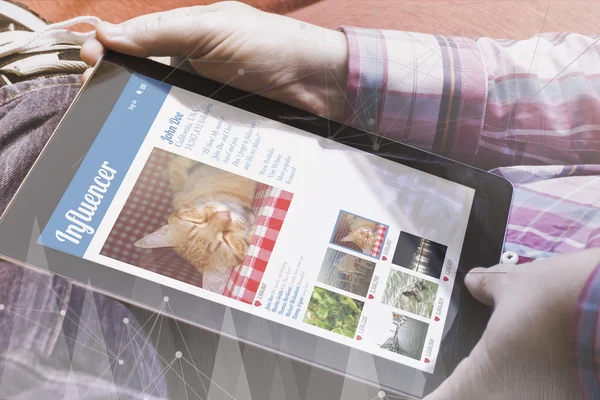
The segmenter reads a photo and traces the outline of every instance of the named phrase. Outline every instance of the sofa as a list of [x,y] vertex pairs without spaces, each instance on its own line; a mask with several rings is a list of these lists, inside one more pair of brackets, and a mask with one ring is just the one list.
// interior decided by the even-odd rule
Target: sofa
[[[600,25],[600,13],[596,2],[591,1],[553,0],[514,0],[368,0],[246,0],[245,2],[267,11],[281,13],[310,23],[333,28],[340,25],[349,25],[390,29],[400,29],[409,31],[473,37],[485,36],[508,39],[523,39],[542,31],[571,31],[588,35],[595,33]],[[81,15],[95,15],[105,20],[116,23],[144,14],[178,7],[214,3],[214,0],[20,0],[46,20],[55,22]]]

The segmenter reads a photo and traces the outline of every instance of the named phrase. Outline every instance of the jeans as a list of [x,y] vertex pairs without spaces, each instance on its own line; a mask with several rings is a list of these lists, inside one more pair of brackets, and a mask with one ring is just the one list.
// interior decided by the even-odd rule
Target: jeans
[[[164,366],[144,331],[130,310],[122,303],[65,279],[40,270],[27,269],[0,261],[0,399],[127,399],[164,399],[167,395],[163,370]],[[0,88],[0,213],[5,208],[77,93],[80,87],[78,74],[60,77],[34,80]]]

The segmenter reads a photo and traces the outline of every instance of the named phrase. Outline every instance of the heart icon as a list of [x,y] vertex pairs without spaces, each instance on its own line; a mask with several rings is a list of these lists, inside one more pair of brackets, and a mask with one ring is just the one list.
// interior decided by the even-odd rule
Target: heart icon
[[434,319],[436,322],[441,320],[440,319],[438,316],[437,316],[436,315]]
[[425,358],[424,361],[426,363],[430,363],[430,359],[429,358]]
[[443,279],[445,281],[449,281],[449,279],[446,275]]
[[358,340],[358,341],[362,340],[362,336],[358,335],[357,337],[356,335],[356,340]]
[[387,257],[385,256],[383,256],[382,259],[383,261],[387,261]]
[[259,307],[263,304],[258,300],[257,299],[254,303],[254,305],[257,307]]
[[370,299],[374,299],[374,295],[373,294],[369,294],[368,297]]

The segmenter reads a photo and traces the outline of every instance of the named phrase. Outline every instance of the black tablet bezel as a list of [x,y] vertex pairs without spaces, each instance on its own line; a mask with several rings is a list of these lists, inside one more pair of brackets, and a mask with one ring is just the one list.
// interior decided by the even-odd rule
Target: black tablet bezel
[[[168,296],[171,310],[175,316],[210,330],[301,360],[316,367],[350,375],[383,388],[419,398],[439,385],[470,351],[485,329],[491,311],[474,300],[464,288],[463,278],[467,271],[477,266],[487,267],[495,264],[500,260],[512,195],[512,185],[505,179],[428,152],[382,138],[379,142],[379,151],[374,151],[372,138],[361,131],[264,98],[229,87],[150,60],[131,57],[108,51],[89,82],[81,91],[5,212],[0,223],[0,256],[18,264],[42,268],[92,286],[116,297],[145,307],[158,308],[164,296]],[[458,274],[451,299],[451,312],[460,309],[446,325],[435,371],[431,375],[397,363],[270,321],[110,268],[37,244],[37,239],[77,170],[79,163],[93,142],[132,72],[159,80],[326,138],[335,132],[335,139],[347,145],[475,189],[475,196],[459,264]],[[423,385],[417,383],[425,383],[424,394],[414,389]],[[357,362],[347,363],[351,354]],[[367,372],[363,365],[372,365]],[[285,336],[285,341],[275,340]]]

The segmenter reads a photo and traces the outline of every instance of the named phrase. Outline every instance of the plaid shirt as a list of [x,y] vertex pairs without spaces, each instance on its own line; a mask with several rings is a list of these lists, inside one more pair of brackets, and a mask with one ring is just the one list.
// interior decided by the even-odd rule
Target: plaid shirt
[[[346,121],[364,130],[431,151],[504,176],[514,184],[515,191],[504,250],[517,252],[521,262],[600,246],[600,36],[592,37],[563,33],[543,34],[524,41],[462,38],[404,32],[343,27],[349,43],[349,75],[347,93]],[[582,384],[590,398],[600,398],[598,351],[600,347],[599,313],[600,297],[600,265],[590,278],[581,295],[574,331],[577,361]]]

